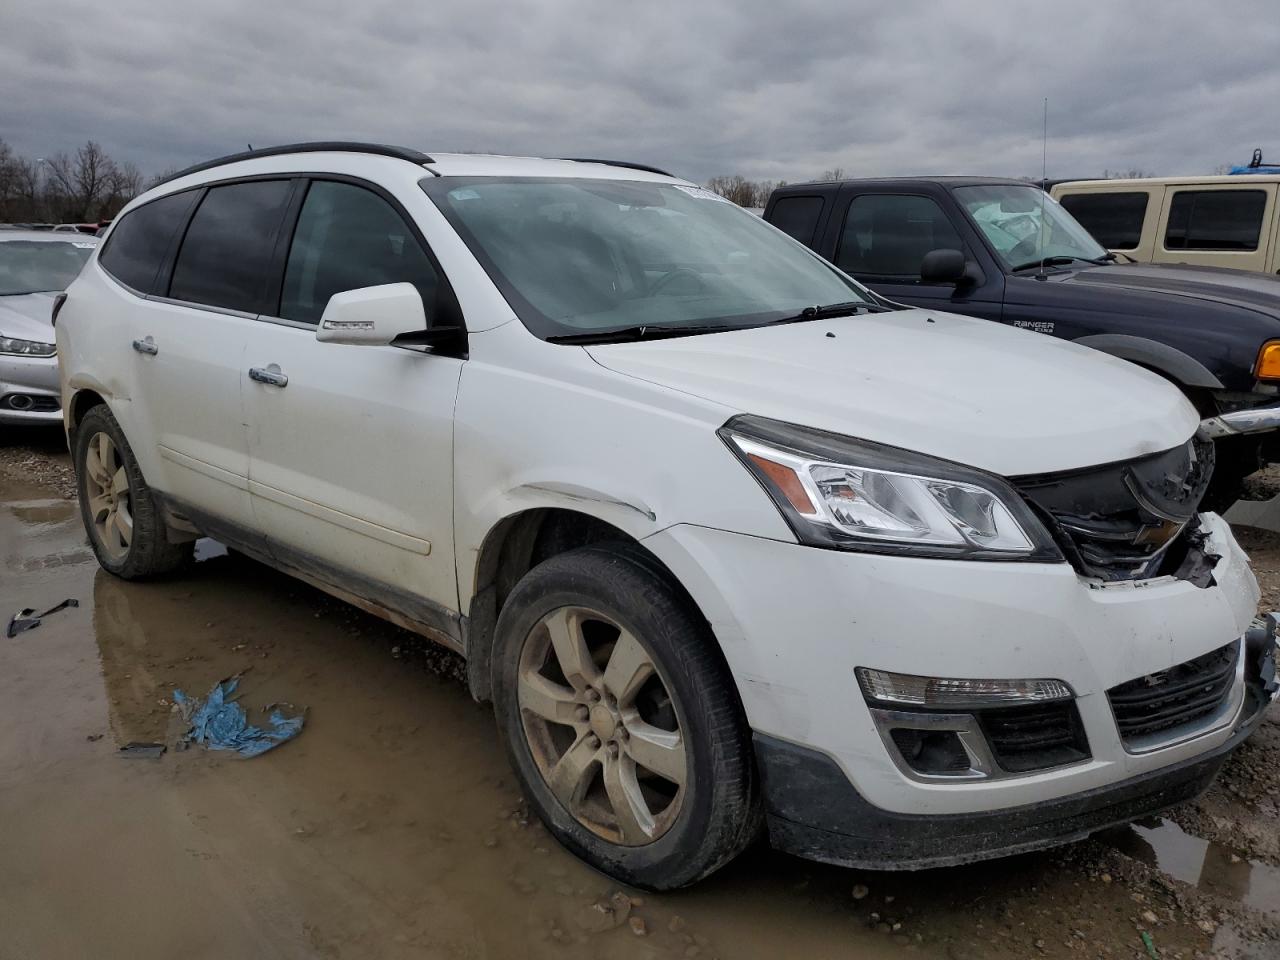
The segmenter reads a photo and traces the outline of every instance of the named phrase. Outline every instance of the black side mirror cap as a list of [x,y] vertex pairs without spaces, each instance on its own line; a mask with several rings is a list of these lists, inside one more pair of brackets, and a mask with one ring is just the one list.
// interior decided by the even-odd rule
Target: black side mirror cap
[[959,283],[966,278],[966,261],[963,252],[953,249],[936,249],[925,254],[920,267],[920,275],[923,282],[936,283]]

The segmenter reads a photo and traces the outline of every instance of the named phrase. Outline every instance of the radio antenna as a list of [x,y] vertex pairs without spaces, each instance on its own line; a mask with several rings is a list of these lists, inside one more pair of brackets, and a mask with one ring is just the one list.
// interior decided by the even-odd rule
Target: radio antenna
[[1047,239],[1045,217],[1045,199],[1047,192],[1047,133],[1048,99],[1046,96],[1043,102],[1042,160],[1042,191],[1040,199],[1040,221],[1039,225],[1041,256],[1041,275],[1044,275],[1046,268]]

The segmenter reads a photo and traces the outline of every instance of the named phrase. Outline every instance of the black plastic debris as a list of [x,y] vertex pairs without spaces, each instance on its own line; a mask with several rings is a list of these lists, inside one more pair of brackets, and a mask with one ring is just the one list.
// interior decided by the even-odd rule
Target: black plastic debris
[[12,638],[21,633],[39,626],[43,618],[67,608],[79,606],[79,600],[68,598],[60,603],[43,611],[38,613],[32,608],[24,608],[13,615],[8,624],[6,632],[7,637]]
[[118,755],[126,759],[157,759],[166,751],[166,747],[163,743],[131,742],[119,748]]

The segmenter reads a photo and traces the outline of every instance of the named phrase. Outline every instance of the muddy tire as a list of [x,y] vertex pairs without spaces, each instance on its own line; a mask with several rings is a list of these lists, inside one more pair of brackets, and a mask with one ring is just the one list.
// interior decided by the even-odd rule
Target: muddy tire
[[661,891],[693,883],[733,859],[759,832],[758,792],[748,729],[729,672],[704,620],[652,560],[626,545],[586,547],[558,555],[534,568],[517,584],[503,606],[496,628],[493,674],[495,710],[510,758],[530,803],[550,831],[575,854],[612,877],[638,887]]
[[81,514],[91,546],[101,566],[112,574],[128,580],[149,578],[172,572],[184,566],[192,555],[192,543],[173,544],[169,540],[161,513],[141,473],[128,442],[108,407],[99,404],[85,415],[76,429],[73,452]]

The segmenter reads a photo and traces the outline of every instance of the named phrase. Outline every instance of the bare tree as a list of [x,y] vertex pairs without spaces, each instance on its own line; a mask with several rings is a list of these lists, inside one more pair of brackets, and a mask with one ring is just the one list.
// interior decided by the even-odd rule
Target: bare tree
[[820,182],[831,182],[840,181],[846,179],[846,174],[842,167],[836,167],[836,168],[825,171],[815,179]]
[[758,181],[750,180],[740,175],[722,175],[710,179],[706,184],[707,188],[741,206],[749,208],[759,208],[765,206],[772,191],[778,187],[784,185],[785,181],[774,182],[766,180]]
[[58,208],[65,218],[79,220],[98,219],[109,196],[112,182],[119,175],[116,164],[95,141],[89,140],[70,157],[64,153],[57,154],[48,161],[50,185],[59,196],[60,202]]
[[1122,170],[1116,170],[1104,169],[1102,176],[1103,179],[1137,179],[1150,178],[1156,176],[1154,172],[1136,167]]

